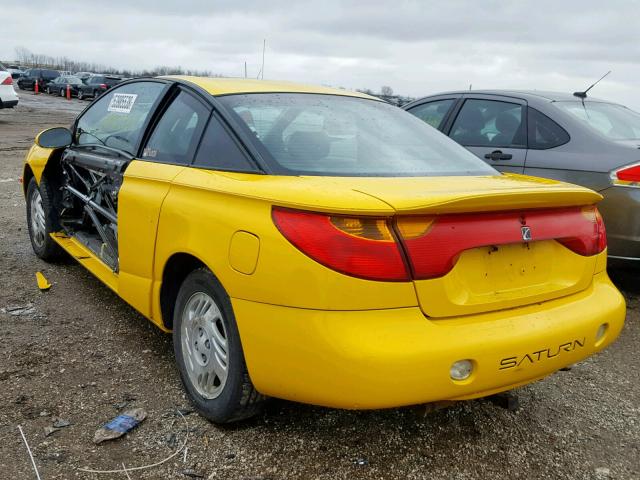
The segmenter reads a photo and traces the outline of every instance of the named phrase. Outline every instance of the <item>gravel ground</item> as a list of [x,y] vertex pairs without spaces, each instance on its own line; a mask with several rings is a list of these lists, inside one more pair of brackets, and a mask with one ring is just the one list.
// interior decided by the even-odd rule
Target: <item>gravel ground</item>
[[[366,412],[339,411],[271,400],[262,416],[239,426],[219,428],[192,413],[180,418],[175,409],[188,407],[174,364],[170,337],[161,333],[79,266],[71,262],[53,265],[38,260],[31,250],[25,225],[24,201],[18,182],[23,158],[37,132],[51,126],[68,124],[87,103],[21,92],[21,102],[15,110],[0,110],[0,309],[1,338],[0,353],[0,479],[36,478],[17,426],[22,425],[43,479],[127,479],[127,474],[89,474],[78,470],[84,467],[107,470],[155,463],[169,456],[186,440],[188,446],[186,460],[182,453],[156,468],[129,472],[131,479],[203,478],[240,479],[407,479],[430,478],[447,479],[506,478],[640,479],[640,354],[639,284],[636,271],[609,272],[628,299],[627,323],[619,341],[606,351],[566,371],[515,391],[521,407],[515,413],[486,400],[469,401],[428,413],[422,407]],[[96,429],[124,408],[143,407],[149,414],[141,426],[124,438],[96,446],[91,442]],[[54,286],[46,293],[38,291],[33,273],[41,270]],[[61,418],[72,424],[45,437],[45,429]],[[20,313],[12,307],[27,307]]]

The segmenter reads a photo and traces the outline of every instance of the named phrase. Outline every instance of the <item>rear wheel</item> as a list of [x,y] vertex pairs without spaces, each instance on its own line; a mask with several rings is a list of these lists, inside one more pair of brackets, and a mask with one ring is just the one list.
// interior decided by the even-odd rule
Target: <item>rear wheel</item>
[[173,321],[173,341],[176,360],[184,387],[196,409],[203,416],[216,423],[229,423],[249,418],[260,411],[265,397],[256,391],[248,375],[241,343],[231,304],[228,296],[215,276],[208,269],[202,268],[194,271],[187,276],[179,291],[176,302]]
[[39,258],[48,261],[56,260],[63,255],[63,249],[51,238],[50,234],[60,229],[58,222],[58,216],[52,205],[53,192],[43,176],[39,187],[34,177],[30,179],[27,191],[27,218],[28,230],[33,250]]

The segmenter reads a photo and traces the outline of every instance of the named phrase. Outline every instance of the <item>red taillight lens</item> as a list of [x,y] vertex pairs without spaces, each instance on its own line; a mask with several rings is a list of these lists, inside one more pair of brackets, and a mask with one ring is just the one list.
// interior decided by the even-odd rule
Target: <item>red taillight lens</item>
[[100,84],[100,88],[103,89],[107,89],[107,85],[105,84]]
[[602,220],[595,206],[581,208],[569,208],[548,210],[447,215],[436,217],[407,217],[398,219],[397,224],[415,280],[441,277],[450,271],[463,251],[478,247],[554,239],[573,251],[585,257],[596,254],[606,249],[606,237]]
[[402,255],[386,219],[378,218],[352,218],[274,208],[272,213],[274,222],[278,229],[292,244],[309,257],[333,270],[355,277],[371,280],[386,281],[410,281]]
[[640,182],[640,165],[634,165],[614,172],[618,180],[633,182]]
[[9,76],[4,80],[2,81],[1,85],[12,85],[13,83],[12,77],[10,76]]
[[590,256],[602,252],[607,246],[604,222],[595,206],[544,210],[495,212],[433,216],[398,217],[395,227],[406,254],[411,276],[407,271],[403,255],[388,219],[364,217],[356,218],[274,208],[272,214],[275,225],[294,246],[316,261],[336,271],[359,278],[383,281],[404,281],[442,277],[452,270],[462,252],[473,248],[548,240],[555,240],[579,255]]

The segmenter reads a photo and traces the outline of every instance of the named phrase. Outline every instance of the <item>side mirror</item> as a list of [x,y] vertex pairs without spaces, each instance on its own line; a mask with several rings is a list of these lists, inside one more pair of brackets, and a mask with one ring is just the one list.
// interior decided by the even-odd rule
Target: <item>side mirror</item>
[[55,127],[41,132],[36,138],[36,144],[41,147],[46,148],[62,148],[71,145],[72,141],[72,134],[69,129],[62,127]]

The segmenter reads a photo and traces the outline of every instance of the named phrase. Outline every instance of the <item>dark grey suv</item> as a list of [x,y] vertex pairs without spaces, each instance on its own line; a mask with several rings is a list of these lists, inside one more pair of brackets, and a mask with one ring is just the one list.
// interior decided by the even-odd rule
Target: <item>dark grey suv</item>
[[620,105],[591,98],[582,99],[570,94],[533,91],[508,91],[486,90],[452,92],[426,97],[406,105],[403,108],[454,139],[498,170],[556,179],[585,186],[600,192],[605,198],[598,206],[606,223],[610,258],[640,262],[640,114]]

